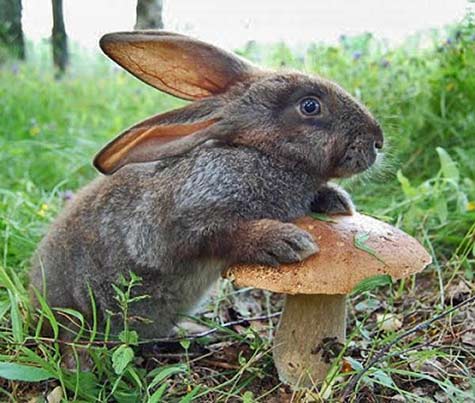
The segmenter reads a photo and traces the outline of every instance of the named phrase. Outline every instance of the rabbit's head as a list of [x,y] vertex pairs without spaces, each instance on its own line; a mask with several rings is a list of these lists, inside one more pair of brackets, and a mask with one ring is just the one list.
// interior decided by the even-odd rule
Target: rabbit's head
[[165,92],[193,102],[185,107],[152,117],[131,127],[110,143],[96,156],[94,164],[101,172],[109,174],[129,163],[153,161],[166,157],[182,155],[198,145],[212,140],[237,146],[257,148],[264,153],[301,168],[323,180],[349,176],[363,171],[374,163],[379,149],[383,147],[383,135],[378,123],[360,103],[336,84],[320,77],[294,72],[274,72],[261,69],[235,55],[205,43],[182,35],[161,31],[138,32],[106,34],[101,40],[100,45],[106,54],[141,80]]

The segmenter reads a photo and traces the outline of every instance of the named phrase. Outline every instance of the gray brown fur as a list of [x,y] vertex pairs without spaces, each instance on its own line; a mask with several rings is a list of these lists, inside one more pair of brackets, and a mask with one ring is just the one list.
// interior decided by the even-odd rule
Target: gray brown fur
[[[168,335],[180,314],[188,314],[196,308],[225,267],[240,262],[270,264],[299,261],[319,250],[309,234],[289,222],[312,211],[352,214],[353,205],[347,193],[327,181],[333,178],[347,177],[365,170],[373,163],[383,140],[380,128],[368,111],[357,101],[335,84],[322,78],[294,72],[273,73],[256,70],[255,74],[246,75],[221,93],[197,101],[158,120],[162,124],[186,124],[191,121],[216,120],[211,127],[214,134],[205,142],[172,154],[161,154],[158,160],[149,154],[153,144],[138,156],[151,160],[126,164],[112,175],[100,177],[83,189],[51,226],[34,256],[31,284],[45,294],[50,306],[75,308],[91,320],[91,309],[87,286],[93,289],[100,321],[104,320],[106,310],[117,311],[112,284],[131,271],[143,278],[143,285],[137,292],[151,297],[131,305],[131,315],[151,319],[151,324],[137,323],[133,325],[144,339]],[[303,118],[297,108],[300,98],[310,94],[318,94],[323,110],[317,118]],[[122,329],[118,320],[114,325],[114,333]]]

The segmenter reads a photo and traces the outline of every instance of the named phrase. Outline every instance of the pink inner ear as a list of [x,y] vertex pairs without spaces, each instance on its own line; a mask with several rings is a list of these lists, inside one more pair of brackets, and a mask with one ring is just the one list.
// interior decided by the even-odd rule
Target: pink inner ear
[[153,125],[135,126],[127,131],[107,145],[96,157],[93,164],[102,172],[107,174],[112,173],[121,167],[129,163],[153,161],[163,157],[162,147],[171,143],[176,142],[176,148],[170,147],[166,151],[175,155],[188,151],[193,142],[191,138],[187,142],[187,136],[206,128],[215,123],[215,120],[208,120],[200,122],[187,124]]
[[[177,94],[181,94],[183,98],[195,100],[205,98],[223,92],[227,85],[231,77],[224,76],[213,69],[213,65],[209,66],[210,55],[206,54],[197,47],[182,45],[184,49],[180,48],[177,44],[163,42],[160,47],[160,50],[151,55],[143,56],[141,60],[144,66],[153,66],[153,68],[141,68],[142,74],[147,75],[156,80],[163,83],[168,89],[172,89]],[[155,72],[152,72],[153,69],[160,70],[160,66],[163,66],[159,77]],[[193,51],[182,51],[190,47]],[[142,49],[146,49],[146,44],[142,44]]]
[[123,32],[108,34],[101,39],[100,45],[104,52],[120,65],[141,80],[163,91],[187,100],[194,100],[201,99],[225,92],[228,88],[238,82],[246,80],[260,71],[254,66],[233,54],[203,42],[185,36],[160,33]]
[[[194,74],[180,66],[177,65],[170,69],[171,71],[164,71],[162,75],[161,80],[168,88],[173,90],[176,94],[181,96],[182,98],[196,100],[205,98],[223,91],[219,84],[212,81],[210,77],[200,77]],[[177,82],[177,76],[179,76],[181,80],[179,84]],[[181,69],[182,73],[178,73]]]

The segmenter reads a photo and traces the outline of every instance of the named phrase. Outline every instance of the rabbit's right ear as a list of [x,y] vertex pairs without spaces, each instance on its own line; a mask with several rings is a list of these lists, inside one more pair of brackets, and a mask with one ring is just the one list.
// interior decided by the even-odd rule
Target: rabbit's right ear
[[113,173],[124,166],[133,163],[154,161],[163,158],[182,155],[197,146],[209,140],[230,141],[232,137],[227,126],[223,127],[219,124],[220,118],[214,114],[220,109],[220,103],[214,99],[210,99],[190,104],[184,107],[151,117],[132,126],[104,147],[96,156],[94,160],[94,166],[101,172],[108,175]]
[[138,78],[158,89],[183,99],[190,100],[197,100],[225,92],[229,87],[238,82],[244,81],[258,73],[259,69],[248,62],[231,53],[201,41],[181,35],[163,31],[138,31],[134,32],[122,32],[106,34],[100,39],[100,47],[109,57]]

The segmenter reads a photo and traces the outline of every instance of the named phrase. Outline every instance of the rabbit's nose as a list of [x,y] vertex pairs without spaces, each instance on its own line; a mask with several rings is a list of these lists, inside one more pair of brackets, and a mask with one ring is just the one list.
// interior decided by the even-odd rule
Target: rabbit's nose
[[374,143],[374,147],[379,150],[383,148],[384,140],[383,133],[378,124],[375,129],[374,136],[375,138]]

